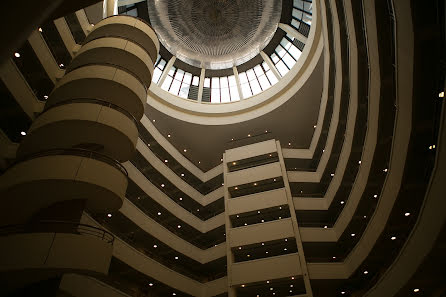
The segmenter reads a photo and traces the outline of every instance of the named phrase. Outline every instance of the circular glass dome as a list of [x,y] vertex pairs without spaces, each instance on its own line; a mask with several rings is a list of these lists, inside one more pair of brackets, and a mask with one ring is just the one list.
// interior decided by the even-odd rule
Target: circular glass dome
[[225,69],[240,65],[254,58],[269,43],[277,29],[280,21],[282,5],[282,0],[171,0],[169,1],[148,1],[149,15],[151,23],[158,35],[161,42],[167,50],[179,59],[188,64],[199,68],[212,69]]

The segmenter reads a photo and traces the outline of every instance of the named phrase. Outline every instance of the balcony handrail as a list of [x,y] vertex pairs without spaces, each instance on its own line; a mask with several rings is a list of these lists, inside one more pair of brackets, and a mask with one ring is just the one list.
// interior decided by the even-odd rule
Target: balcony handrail
[[114,167],[119,170],[128,178],[128,173],[125,167],[117,160],[113,158],[95,151],[79,148],[60,148],[58,149],[51,149],[38,152],[33,154],[27,155],[25,157],[17,159],[11,167],[15,166],[16,164],[36,158],[40,157],[62,155],[66,155],[79,156],[88,158],[93,159],[104,162]]
[[77,222],[54,220],[42,220],[42,221],[19,224],[0,226],[0,236],[6,236],[15,234],[32,233],[62,233],[77,234],[96,237],[110,244],[113,244],[114,240],[113,234],[103,229],[93,226]]

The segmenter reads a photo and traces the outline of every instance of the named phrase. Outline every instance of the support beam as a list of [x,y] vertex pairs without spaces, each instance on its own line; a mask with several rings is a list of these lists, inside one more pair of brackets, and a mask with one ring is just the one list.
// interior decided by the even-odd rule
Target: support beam
[[239,96],[240,100],[244,99],[244,96],[242,92],[239,76],[238,71],[236,67],[237,66],[233,66],[233,70],[236,81],[237,88],[239,93]]
[[295,29],[289,25],[287,24],[280,23],[279,25],[279,29],[280,28],[288,34],[305,44],[307,43],[307,39],[309,39],[303,35]]
[[197,98],[198,102],[202,102],[203,89],[204,85],[205,75],[205,70],[203,67],[201,70],[199,84],[198,96]]
[[172,57],[167,64],[164,69],[159,81],[158,85],[161,87],[164,82],[166,78],[168,73],[172,67],[177,57],[173,56]]
[[279,81],[281,78],[281,76],[277,69],[267,54],[262,51],[260,53],[261,56],[267,64],[268,66],[274,74]]

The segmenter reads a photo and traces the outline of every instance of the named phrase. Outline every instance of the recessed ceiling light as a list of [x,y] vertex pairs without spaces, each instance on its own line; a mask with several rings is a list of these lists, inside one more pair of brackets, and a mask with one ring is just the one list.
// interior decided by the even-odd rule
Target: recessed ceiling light
[[373,197],[376,198],[379,196],[376,194],[374,194]]
[[184,199],[181,197],[178,199],[181,201]]
[[155,245],[152,246],[155,248],[159,247],[155,244]]
[[64,66],[64,64],[62,63],[58,66],[61,68],[65,67]]
[[410,216],[410,214],[411,213],[407,212],[404,214],[406,217]]
[[223,161],[223,158],[221,158],[220,161]]
[[38,29],[39,32],[43,32],[43,30],[40,26]]
[[264,223],[264,219],[262,219],[261,222]]
[[265,133],[268,133],[268,130],[265,130]]
[[342,201],[340,203],[341,205],[345,203],[346,202]]
[[178,225],[177,228],[181,228],[181,225]]
[[237,218],[239,218],[239,215],[236,215]]
[[421,291],[419,290],[421,289],[416,288],[412,291],[417,292]]
[[270,290],[272,291],[273,289],[271,286]]
[[24,135],[25,137],[26,133],[25,131],[21,131],[20,133],[23,137]]
[[325,224],[324,229],[327,229],[329,227],[326,225]]
[[333,255],[332,259],[336,259],[335,255],[334,257]]
[[233,188],[236,190],[239,188],[237,187]]
[[201,211],[199,210],[201,209],[197,209],[197,212]]
[[243,285],[242,283],[241,287],[245,287],[244,283]]
[[345,291],[342,291],[341,294],[345,294]]
[[268,284],[271,282],[269,280],[265,282]]
[[43,96],[45,100],[49,98],[47,95],[45,95]]
[[169,134],[166,136],[169,138],[172,136]]
[[251,137],[251,134],[248,134],[248,137]]
[[264,243],[262,241],[261,245],[264,246]]
[[231,141],[234,141],[234,138],[232,138]]
[[368,271],[366,271],[362,272],[366,275],[368,274]]
[[161,212],[156,213],[158,214],[159,217],[161,214]]
[[387,172],[388,170],[386,167],[383,171],[383,172]]
[[291,142],[289,142],[288,145],[291,146]]
[[331,173],[331,177],[335,176],[334,175],[334,173]]
[[106,215],[110,218],[111,216],[112,218],[112,214],[110,213]]
[[152,122],[156,122],[155,118],[154,120],[153,118]]
[[248,254],[247,257],[250,257],[250,254]]
[[169,161],[166,159],[163,161],[166,163]]
[[184,173],[181,173],[181,177],[184,177]]
[[258,183],[254,183],[254,186],[258,185],[256,184]]
[[262,213],[259,211],[261,210],[257,211],[258,214]]
[[294,276],[290,278],[293,280],[296,278]]
[[284,251],[287,251],[287,248],[284,248]]
[[180,258],[177,256],[175,256],[175,260],[178,260]]
[[243,247],[238,247],[239,250],[243,249],[241,248]]
[[185,152],[187,152],[187,149],[182,150]]
[[396,238],[397,237],[393,236],[392,235],[391,240],[396,240]]
[[358,164],[361,164],[361,160],[360,161],[359,159]]
[[292,293],[292,290],[288,291],[291,293]]
[[149,286],[153,286],[153,283],[149,283]]
[[318,126],[315,125],[312,127],[316,128]]
[[18,58],[21,56],[20,53],[16,52],[15,51],[14,55],[17,59]]
[[443,91],[439,93],[439,98],[444,98],[444,91]]
[[365,219],[368,217],[365,215],[362,217]]
[[163,184],[161,184],[161,187],[165,187],[165,185]]
[[289,239],[285,238],[285,242],[289,241],[287,240]]
[[176,294],[177,293],[173,293],[171,294],[175,296]]
[[281,210],[282,208],[280,205],[279,209]]
[[94,24],[91,24],[92,27],[94,27]]
[[357,234],[354,233],[352,233],[351,236],[353,237]]
[[245,226],[247,226],[247,223],[244,223]]
[[199,164],[201,164],[201,161],[198,161]]

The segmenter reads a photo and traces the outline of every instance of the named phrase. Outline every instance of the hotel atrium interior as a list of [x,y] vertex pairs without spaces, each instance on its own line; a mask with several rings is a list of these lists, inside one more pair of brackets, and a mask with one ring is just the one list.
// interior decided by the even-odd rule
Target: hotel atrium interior
[[2,14],[2,42],[0,56],[0,296],[17,297],[45,296],[58,297],[213,297],[361,297],[446,297],[446,125],[444,102],[446,65],[445,0],[51,0],[29,1],[8,1]]

